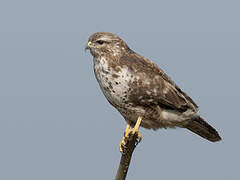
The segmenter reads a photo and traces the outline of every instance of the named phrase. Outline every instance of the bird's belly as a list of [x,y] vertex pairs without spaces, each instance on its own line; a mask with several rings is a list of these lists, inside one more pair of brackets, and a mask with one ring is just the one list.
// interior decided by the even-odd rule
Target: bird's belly
[[98,82],[103,93],[110,103],[116,107],[123,107],[125,106],[128,99],[129,88],[130,75],[127,69],[121,69],[121,71],[116,71],[115,72],[113,68],[106,67],[101,64],[95,64],[94,66],[94,70],[96,78]]

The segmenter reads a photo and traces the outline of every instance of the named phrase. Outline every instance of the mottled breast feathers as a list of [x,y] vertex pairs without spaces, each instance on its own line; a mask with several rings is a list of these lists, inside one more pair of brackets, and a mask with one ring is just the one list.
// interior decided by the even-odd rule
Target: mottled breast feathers
[[133,52],[126,54],[119,59],[119,63],[123,66],[127,66],[130,71],[135,75],[134,81],[130,84],[131,90],[129,100],[135,104],[143,106],[147,106],[157,104],[165,108],[177,110],[183,112],[190,108],[195,112],[197,112],[198,107],[191,98],[178,87],[158,66],[151,61]]

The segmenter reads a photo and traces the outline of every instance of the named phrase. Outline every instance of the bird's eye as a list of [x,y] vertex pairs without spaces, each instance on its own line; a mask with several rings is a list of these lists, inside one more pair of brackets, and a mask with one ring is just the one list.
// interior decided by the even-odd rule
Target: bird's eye
[[99,44],[101,45],[105,42],[103,40],[102,40],[95,41]]

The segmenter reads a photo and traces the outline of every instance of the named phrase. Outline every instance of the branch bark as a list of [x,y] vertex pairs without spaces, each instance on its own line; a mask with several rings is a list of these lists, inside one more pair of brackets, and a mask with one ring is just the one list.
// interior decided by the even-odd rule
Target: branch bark
[[135,148],[138,143],[137,137],[137,133],[134,134],[130,133],[128,138],[126,140],[126,144],[123,148],[123,150],[119,166],[115,179],[116,180],[125,180],[125,179],[127,175],[128,170],[130,163],[133,152]]

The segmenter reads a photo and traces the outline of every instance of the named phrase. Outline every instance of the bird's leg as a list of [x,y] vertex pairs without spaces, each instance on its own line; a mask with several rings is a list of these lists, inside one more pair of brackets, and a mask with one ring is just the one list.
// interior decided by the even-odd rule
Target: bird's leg
[[135,134],[137,133],[138,144],[141,141],[142,137],[139,131],[139,129],[142,119],[143,118],[139,116],[137,121],[134,127],[132,129],[128,123],[127,124],[124,132],[124,136],[121,141],[119,145],[119,148],[120,152],[123,152],[123,148],[126,144],[126,140],[129,136],[130,133],[134,135]]

